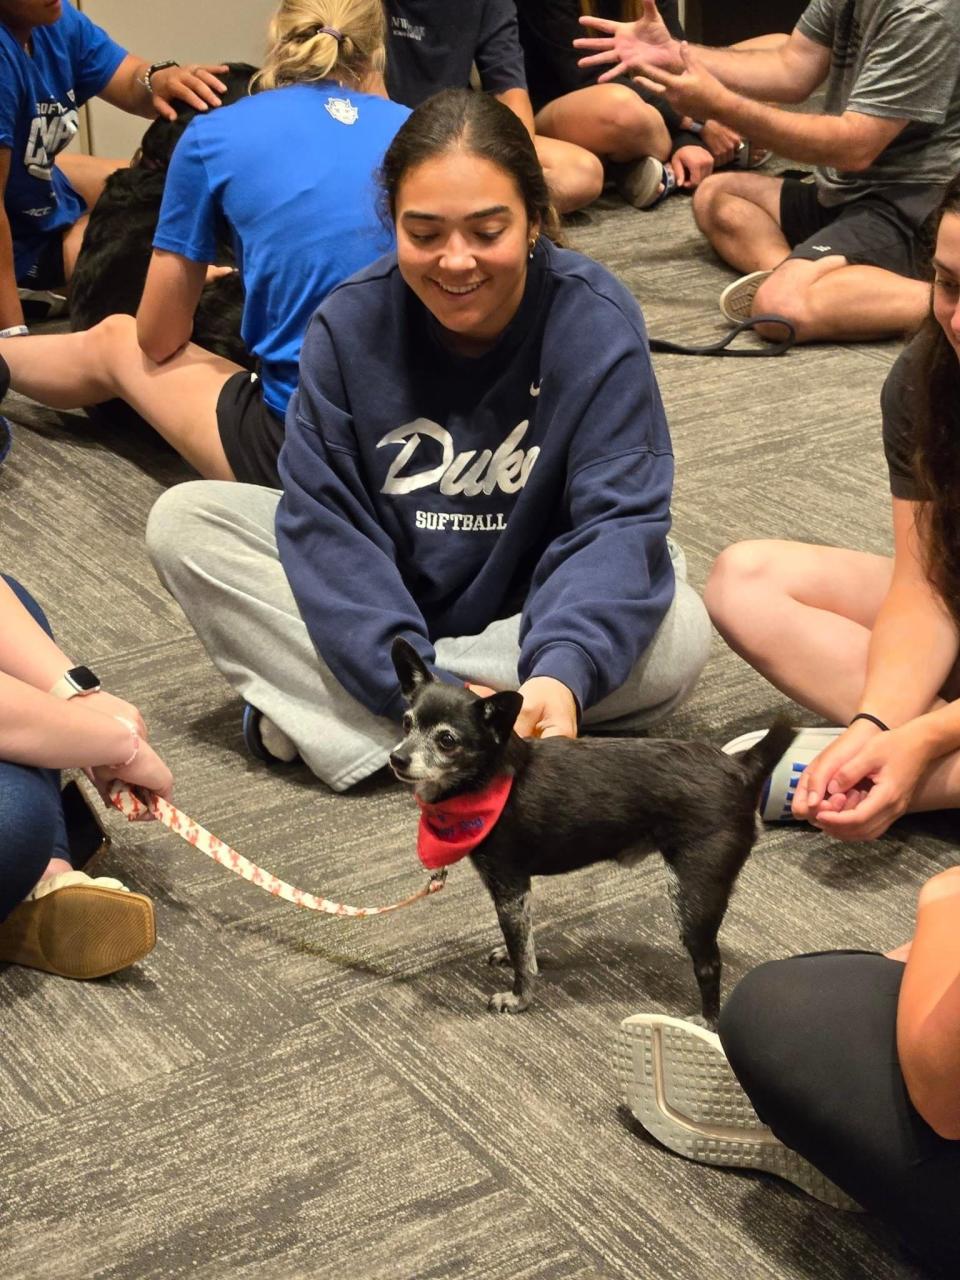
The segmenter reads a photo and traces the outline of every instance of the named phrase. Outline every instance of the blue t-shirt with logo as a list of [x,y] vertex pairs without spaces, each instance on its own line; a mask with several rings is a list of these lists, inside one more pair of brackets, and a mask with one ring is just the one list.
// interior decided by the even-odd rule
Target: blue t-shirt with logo
[[325,82],[284,86],[257,94],[193,120],[178,143],[169,169],[154,246],[204,264],[215,261],[218,229],[225,221],[231,232],[245,293],[241,332],[248,349],[259,358],[264,401],[281,418],[295,387],[300,347],[312,313],[334,286],[393,247],[393,232],[379,214],[376,174],[389,143],[410,113],[408,107]]
[[19,283],[29,285],[31,273],[50,235],[76,223],[87,207],[53,163],[78,130],[78,108],[107,85],[127,53],[101,29],[63,0],[62,16],[53,24],[33,28],[30,53],[24,50],[5,25],[0,21],[0,147],[11,149],[10,171],[3,201],[14,240],[15,272]]

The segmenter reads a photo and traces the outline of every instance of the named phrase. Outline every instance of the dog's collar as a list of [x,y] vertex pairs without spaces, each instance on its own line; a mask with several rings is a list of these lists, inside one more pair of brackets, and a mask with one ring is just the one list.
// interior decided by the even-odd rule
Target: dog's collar
[[490,834],[500,817],[508,799],[513,785],[513,774],[496,777],[483,791],[462,794],[434,804],[425,803],[418,798],[421,814],[418,835],[418,856],[425,867],[432,870],[451,864],[465,857]]

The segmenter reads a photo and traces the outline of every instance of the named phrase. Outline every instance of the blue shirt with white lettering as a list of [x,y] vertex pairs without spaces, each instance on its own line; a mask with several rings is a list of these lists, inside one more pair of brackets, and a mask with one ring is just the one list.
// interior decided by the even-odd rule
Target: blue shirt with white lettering
[[496,619],[521,614],[519,679],[548,674],[568,685],[584,710],[622,684],[651,640],[673,597],[675,581],[667,545],[673,472],[671,444],[639,307],[633,297],[604,267],[577,253],[556,248],[541,236],[531,262],[521,306],[495,345],[477,358],[451,353],[434,318],[402,280],[393,254],[340,285],[317,310],[303,343],[298,390],[289,407],[279,467],[283,488],[276,524],[280,558],[315,648],[345,689],[374,713],[400,718],[403,706],[388,651],[395,635],[404,634],[431,665],[437,638],[478,634]]
[[259,358],[264,401],[281,418],[295,387],[300,346],[313,310],[336,284],[382,255],[393,245],[393,234],[379,214],[376,173],[387,147],[411,111],[398,103],[326,83],[295,84],[259,93],[193,119],[176,147],[168,173],[154,246],[204,264],[216,260],[218,229],[225,221],[231,232],[245,293],[241,330],[247,348]]
[[50,236],[74,224],[85,211],[85,203],[54,164],[55,156],[67,146],[78,130],[78,108],[107,85],[127,53],[101,29],[63,0],[62,16],[54,23],[32,29],[30,53],[19,44],[6,25],[0,22],[0,147],[11,149],[10,170],[3,201],[14,240],[15,273],[19,283],[28,286],[33,268]]

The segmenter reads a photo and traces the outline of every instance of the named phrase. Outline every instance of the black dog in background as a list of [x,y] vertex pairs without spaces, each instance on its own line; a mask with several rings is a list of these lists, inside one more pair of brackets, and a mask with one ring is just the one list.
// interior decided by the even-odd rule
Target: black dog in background
[[413,785],[420,802],[437,808],[441,832],[450,819],[443,815],[442,802],[483,791],[496,778],[512,774],[513,785],[500,818],[469,856],[492,898],[506,944],[490,954],[491,963],[511,963],[515,976],[512,991],[493,994],[488,1007],[497,1012],[518,1013],[530,1004],[538,970],[533,938],[530,899],[532,876],[561,874],[609,859],[630,867],[657,849],[671,872],[671,897],[681,936],[693,962],[704,1020],[713,1028],[719,1015],[721,960],[717,939],[734,883],[757,837],[759,801],[763,783],[792,741],[796,730],[779,720],[759,743],[741,756],[731,756],[706,743],[660,739],[603,738],[523,740],[512,731],[523,697],[511,690],[482,699],[465,687],[435,680],[409,642],[397,637],[391,654],[409,710],[403,718],[404,737],[389,758],[398,779]]
[[[73,331],[86,330],[113,313],[135,314],[143,291],[169,163],[175,146],[197,111],[181,103],[175,122],[157,118],[145,131],[140,149],[129,167],[113,172],[91,214],[70,286],[70,320]],[[234,271],[205,285],[194,317],[193,342],[246,368],[253,369],[256,363],[239,336],[244,293],[238,272]],[[221,96],[224,106],[247,95],[255,67],[242,63],[230,63],[229,70],[218,77],[229,87]],[[234,257],[227,230],[224,226],[218,265],[234,265]],[[113,401],[108,416],[115,419],[117,401]]]

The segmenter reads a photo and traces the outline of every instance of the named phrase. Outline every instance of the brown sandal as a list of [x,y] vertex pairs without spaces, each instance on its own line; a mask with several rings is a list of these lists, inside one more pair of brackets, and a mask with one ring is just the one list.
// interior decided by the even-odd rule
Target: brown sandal
[[92,879],[82,871],[70,871],[43,881],[0,924],[0,962],[20,964],[65,977],[77,979],[93,979],[117,972],[140,960],[153,949],[156,939],[154,909],[150,898],[128,891],[119,881],[108,878]]

